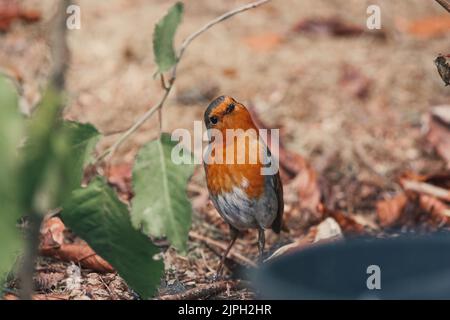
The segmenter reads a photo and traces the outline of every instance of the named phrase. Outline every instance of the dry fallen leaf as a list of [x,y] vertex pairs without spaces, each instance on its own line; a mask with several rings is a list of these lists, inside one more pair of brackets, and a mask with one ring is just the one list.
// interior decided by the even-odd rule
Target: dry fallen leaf
[[342,211],[330,210],[322,204],[318,204],[318,210],[324,217],[331,218],[337,223],[344,234],[355,235],[359,235],[365,233],[365,227],[354,219],[351,215],[343,213]]
[[311,212],[315,213],[316,217],[320,219],[321,215],[318,211],[317,208],[320,202],[320,198],[321,196],[316,173],[310,166],[301,156],[297,157],[296,156],[298,165],[302,167],[302,168],[294,179],[291,183],[298,190],[299,200],[299,204],[300,208],[305,209]]
[[233,79],[238,77],[238,70],[236,68],[230,67],[228,68],[224,68],[222,71],[223,75],[228,78]]
[[107,179],[109,184],[113,186],[116,190],[120,198],[126,201],[130,200],[133,196],[132,187],[132,165],[128,163],[121,163],[123,164],[111,165],[106,167],[105,171],[105,175]]
[[426,137],[427,141],[434,147],[436,151],[447,163],[447,167],[450,168],[450,105],[444,105],[438,106],[432,108],[430,112],[429,119],[428,131]]
[[89,245],[83,241],[79,243],[69,244],[64,244],[58,247],[40,247],[40,253],[41,255],[50,257],[58,259],[62,261],[78,263],[84,268],[90,269],[99,272],[103,272],[107,273],[114,272],[114,270],[111,265],[102,258],[96,254]]
[[64,232],[66,229],[65,225],[63,223],[59,217],[52,217],[48,218],[45,218],[41,226],[41,231],[40,231],[42,235],[47,235],[44,240],[52,242],[54,242],[59,245],[63,244],[64,240]]
[[8,31],[14,21],[19,20],[30,23],[35,22],[40,20],[41,16],[40,12],[33,10],[26,10],[21,7],[18,1],[10,0],[0,0],[0,31],[4,32]]
[[316,234],[313,242],[316,243],[320,241],[327,240],[335,240],[343,238],[343,234],[340,225],[335,219],[328,217],[317,226],[316,230]]
[[312,227],[307,234],[303,237],[293,242],[283,246],[278,249],[269,257],[265,260],[267,261],[283,255],[291,253],[302,249],[306,247],[307,247],[313,243],[317,233],[317,227]]
[[[412,173],[405,173],[399,178],[399,183],[404,191],[393,198],[388,200],[381,201],[377,203],[377,211],[379,222],[382,227],[390,227],[401,224],[405,225],[411,222],[414,224],[420,223],[435,229],[449,224],[450,214],[450,174],[446,173],[425,176]],[[411,213],[406,216],[406,212]]]
[[[50,293],[48,294],[36,294],[32,296],[32,300],[69,300],[70,296],[71,295],[65,294],[60,294]],[[7,293],[9,294],[7,294],[3,296],[3,300],[19,300],[19,299],[16,295]]]
[[264,33],[264,34],[247,37],[246,37],[242,40],[251,48],[256,51],[269,51],[279,46],[283,42],[284,38],[282,35],[275,33]]
[[266,261],[273,259],[280,256],[298,251],[310,246],[320,244],[327,243],[339,240],[343,238],[342,230],[337,222],[333,218],[329,217],[317,225],[310,228],[307,234],[299,239],[289,244],[285,245],[281,247],[272,254]]
[[390,227],[395,225],[401,218],[408,200],[407,196],[403,193],[402,193],[390,199],[379,201],[377,204],[377,213],[380,224],[383,227]]
[[450,31],[450,17],[447,13],[447,15],[432,16],[418,19],[417,20],[407,21],[400,19],[396,21],[397,28],[401,31],[416,37],[426,39],[440,36],[444,35]]
[[337,17],[321,17],[317,18],[308,18],[300,21],[293,26],[292,31],[298,33],[314,34],[334,36],[341,37],[345,37],[358,36],[363,34],[372,35],[383,37],[385,36],[384,32],[379,31],[373,32],[367,32],[367,29],[362,25],[351,24],[342,20]]
[[71,244],[64,243],[64,232],[66,229],[62,221],[56,216],[46,220],[41,228],[41,236],[39,250],[41,255],[50,257],[65,261],[78,263],[85,268],[91,269],[100,272],[114,272],[114,270],[109,263],[95,253],[91,247],[86,242],[81,241]]
[[419,204],[422,209],[430,214],[433,220],[438,226],[443,225],[448,225],[450,221],[450,206],[439,200],[433,197],[428,195],[422,194],[419,198]]

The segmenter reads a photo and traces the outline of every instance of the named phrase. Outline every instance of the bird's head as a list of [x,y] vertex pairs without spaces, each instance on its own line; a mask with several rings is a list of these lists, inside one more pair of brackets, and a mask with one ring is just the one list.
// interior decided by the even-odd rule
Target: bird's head
[[256,127],[247,108],[242,104],[238,102],[231,97],[227,96],[220,96],[211,102],[205,111],[204,118],[205,124],[207,129],[216,129],[223,132],[228,129],[241,129],[245,130],[252,129],[256,129]]

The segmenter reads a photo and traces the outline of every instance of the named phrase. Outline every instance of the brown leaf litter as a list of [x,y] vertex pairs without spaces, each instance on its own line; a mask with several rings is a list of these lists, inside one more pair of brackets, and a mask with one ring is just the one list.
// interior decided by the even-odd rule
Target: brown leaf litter
[[433,107],[429,113],[428,120],[428,128],[426,136],[427,141],[433,146],[440,157],[446,161],[448,169],[450,166],[450,105],[443,105],[439,106]]
[[79,241],[72,243],[64,243],[64,232],[66,229],[61,220],[57,217],[52,217],[52,218],[45,220],[42,229],[39,251],[42,256],[52,257],[63,261],[79,263],[82,267],[100,272],[115,272],[111,265],[95,253],[91,247],[85,241]]
[[19,1],[11,0],[0,0],[0,31],[5,32],[9,30],[11,26],[16,20],[20,20],[24,22],[30,23],[38,21],[41,19],[41,15],[39,11],[34,10],[26,9],[22,7]]
[[445,173],[441,174],[422,176],[409,173],[405,173],[398,181],[403,191],[395,196],[379,202],[377,206],[377,212],[380,224],[384,227],[391,227],[410,224],[416,225],[418,224],[435,230],[444,226],[449,226],[450,218],[450,174]]
[[379,36],[384,38],[384,32],[381,31],[369,32],[365,25],[358,25],[349,23],[335,16],[329,17],[313,17],[304,19],[296,23],[292,29],[293,32],[301,34],[314,34],[330,36],[341,37],[349,37],[360,36],[366,34],[371,34]]

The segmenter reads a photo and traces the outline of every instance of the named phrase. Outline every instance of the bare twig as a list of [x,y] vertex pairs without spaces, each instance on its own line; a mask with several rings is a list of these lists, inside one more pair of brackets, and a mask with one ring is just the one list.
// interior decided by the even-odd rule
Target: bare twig
[[193,33],[185,39],[181,45],[177,55],[177,61],[172,70],[171,79],[166,87],[165,80],[163,85],[164,93],[160,100],[146,112],[127,130],[121,135],[114,144],[97,157],[95,164],[107,157],[111,157],[115,152],[123,143],[126,140],[140,128],[155,112],[160,110],[164,104],[173,87],[176,78],[178,65],[186,50],[192,41],[215,25],[240,13],[262,5],[270,1],[271,0],[260,0],[239,7],[224,14],[210,21],[197,31]]
[[450,201],[450,191],[424,182],[420,182],[409,180],[403,180],[401,183],[404,189],[407,190],[413,191],[419,193],[423,193],[437,198],[446,201]]
[[227,290],[233,289],[248,288],[249,284],[247,282],[240,280],[235,281],[222,281],[201,285],[192,289],[186,291],[182,293],[171,295],[165,295],[158,298],[161,300],[187,300],[204,299],[218,294]]
[[[230,11],[210,21],[197,31],[192,34],[185,39],[182,44],[177,58],[180,60],[187,48],[193,40],[212,27],[217,24],[225,20],[230,18],[235,15],[240,13],[257,7],[266,3],[271,0],[260,0],[252,3],[247,4]],[[176,64],[173,73],[173,79],[175,79],[177,65]]]
[[99,278],[105,288],[108,292],[110,296],[111,299],[114,300],[118,300],[118,297],[117,296],[106,283],[103,278],[102,275],[99,275]]
[[54,25],[52,26],[51,35],[52,61],[52,67],[51,80],[56,89],[63,90],[65,86],[65,76],[68,64],[69,58],[69,50],[67,45],[66,36],[67,31],[66,20],[66,10],[70,5],[72,1],[69,0],[62,1],[54,19]]
[[450,13],[450,2],[447,0],[434,0],[438,3],[446,10]]
[[152,115],[162,107],[170,92],[173,85],[170,85],[158,103],[150,109],[135,122],[131,128],[121,135],[115,143],[98,157],[95,162],[97,163],[102,160],[107,156],[113,155],[117,149],[121,146],[124,141],[128,139],[130,135],[131,135],[139,129]]
[[[206,244],[214,246],[219,248],[223,250],[224,252],[227,248],[227,245],[223,243],[199,234],[193,231],[189,231],[189,236],[193,239],[201,241],[206,243]],[[257,264],[251,260],[232,249],[230,252],[230,255],[242,262],[250,266],[255,267],[257,266]]]

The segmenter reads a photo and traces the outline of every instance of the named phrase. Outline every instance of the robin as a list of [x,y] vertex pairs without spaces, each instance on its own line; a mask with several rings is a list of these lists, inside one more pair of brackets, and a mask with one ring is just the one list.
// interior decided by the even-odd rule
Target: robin
[[[276,233],[280,232],[284,207],[282,183],[278,172],[270,174],[263,174],[261,169],[268,165],[262,155],[266,155],[270,160],[271,155],[269,149],[262,140],[249,112],[245,106],[228,96],[220,96],[210,103],[205,112],[204,119],[210,140],[204,162],[207,185],[212,202],[223,219],[229,224],[231,239],[218,267],[217,276],[221,275],[226,257],[234,244],[241,231],[252,229],[258,229],[259,262],[262,262],[265,243],[265,229],[270,228]],[[241,150],[245,156],[245,161],[238,161],[238,155]],[[256,161],[251,161],[256,156]],[[214,137],[211,132],[215,132]]]

